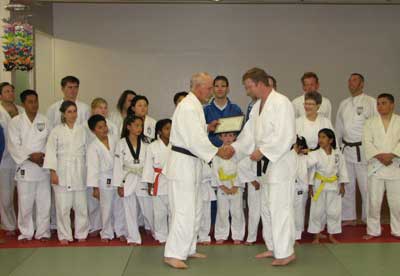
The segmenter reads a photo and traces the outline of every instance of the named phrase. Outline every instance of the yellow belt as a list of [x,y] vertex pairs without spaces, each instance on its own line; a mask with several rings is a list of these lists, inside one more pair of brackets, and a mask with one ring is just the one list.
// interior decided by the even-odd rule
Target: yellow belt
[[322,176],[322,175],[317,172],[316,172],[314,176],[314,178],[319,180],[321,181],[320,185],[314,195],[313,198],[314,201],[317,201],[319,197],[325,186],[325,183],[332,183],[336,182],[338,178],[337,177],[336,175],[329,177]]
[[225,174],[225,173],[222,167],[218,169],[218,175],[220,180],[223,181],[230,181],[233,187],[234,185],[234,180],[236,179],[237,175],[237,173],[232,174],[228,175],[230,174]]

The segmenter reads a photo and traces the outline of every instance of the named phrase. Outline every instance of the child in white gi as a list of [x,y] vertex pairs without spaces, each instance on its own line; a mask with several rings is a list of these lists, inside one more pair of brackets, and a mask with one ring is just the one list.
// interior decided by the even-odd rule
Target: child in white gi
[[[20,233],[18,240],[31,240],[35,233],[35,239],[46,240],[50,238],[50,205],[51,191],[49,171],[42,168],[44,160],[46,143],[50,131],[48,122],[46,117],[38,113],[39,106],[38,99],[38,94],[32,90],[25,90],[20,95],[21,101],[25,109],[25,112],[13,118],[8,125],[8,149],[10,153],[17,165],[16,175],[18,194],[18,226]],[[36,215],[36,221],[33,220]]]
[[339,243],[332,235],[341,233],[341,223],[342,201],[345,191],[345,183],[349,183],[346,165],[342,153],[336,147],[336,138],[334,132],[330,129],[320,129],[318,136],[318,142],[319,146],[316,150],[309,153],[307,159],[308,168],[312,168],[312,172],[310,182],[309,192],[311,199],[310,217],[309,221],[308,232],[315,234],[313,243],[319,243],[320,239],[320,234],[322,227],[322,220],[325,213],[327,221],[328,239],[333,243]]
[[144,142],[143,131],[143,121],[140,117],[134,116],[127,116],[124,121],[122,133],[122,137],[117,144],[115,152],[113,175],[113,185],[118,187],[118,195],[123,198],[123,203],[125,211],[125,216],[128,234],[127,239],[127,243],[133,245],[141,245],[141,238],[138,225],[138,194],[143,192],[143,188],[147,194],[147,184],[142,182],[142,175],[144,162],[148,145]]
[[[215,237],[217,244],[221,244],[228,239],[229,233],[231,229],[234,244],[240,244],[244,238],[245,230],[245,221],[243,207],[243,200],[242,196],[244,185],[238,181],[237,174],[237,164],[232,160],[225,160],[216,156],[213,160],[212,166],[217,185],[218,185],[217,198],[217,212],[215,228]],[[228,133],[222,133],[219,135],[224,145],[230,145],[235,141],[237,134],[230,132]],[[229,214],[231,217],[231,224],[229,221]]]
[[95,137],[88,147],[87,154],[87,186],[92,188],[92,192],[91,197],[100,202],[101,228],[100,234],[102,241],[107,242],[114,238],[114,230],[118,238],[123,240],[126,235],[125,216],[122,199],[118,197],[117,190],[112,184],[114,161],[114,152],[117,141],[114,136],[110,135],[108,131],[108,126],[105,118],[101,115],[94,115],[89,118],[88,125]]
[[168,179],[162,173],[162,169],[170,152],[171,148],[169,141],[172,120],[168,119],[158,120],[156,127],[156,131],[158,139],[151,143],[148,148],[143,171],[142,181],[148,183],[148,189],[149,193],[152,197],[154,210],[154,231],[155,239],[161,243],[165,243],[168,235],[168,227],[170,215],[170,211],[168,197]]
[[74,209],[75,219],[74,236],[80,242],[86,240],[89,229],[86,189],[86,156],[87,134],[84,126],[76,123],[77,117],[77,104],[71,101],[64,101],[60,107],[60,111],[62,115],[62,124],[58,125],[51,131],[47,144],[44,164],[44,168],[50,169],[51,183],[53,187],[55,198],[57,225],[57,232],[59,241],[63,244],[67,244],[73,241],[72,234],[70,214],[71,209]]

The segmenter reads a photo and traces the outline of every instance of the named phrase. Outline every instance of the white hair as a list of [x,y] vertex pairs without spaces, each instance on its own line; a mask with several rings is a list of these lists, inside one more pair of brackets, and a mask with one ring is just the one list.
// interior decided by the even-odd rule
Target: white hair
[[191,90],[192,89],[197,85],[199,85],[204,84],[207,79],[211,79],[212,78],[210,74],[206,72],[200,72],[193,75],[192,75],[190,83]]

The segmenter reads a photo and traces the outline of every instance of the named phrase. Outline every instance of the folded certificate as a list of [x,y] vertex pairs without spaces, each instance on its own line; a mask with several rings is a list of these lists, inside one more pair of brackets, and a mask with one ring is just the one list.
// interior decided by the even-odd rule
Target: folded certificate
[[218,120],[219,124],[216,129],[214,133],[219,134],[217,133],[232,132],[240,132],[241,129],[244,121],[244,115],[240,115],[242,116],[237,116],[221,118]]

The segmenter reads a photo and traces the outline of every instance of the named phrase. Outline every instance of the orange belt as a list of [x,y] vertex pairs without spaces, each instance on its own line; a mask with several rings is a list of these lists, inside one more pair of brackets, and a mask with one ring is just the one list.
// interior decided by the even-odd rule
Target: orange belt
[[154,168],[154,172],[156,173],[156,177],[154,182],[153,191],[153,196],[157,196],[158,191],[159,179],[160,176],[162,172],[162,169],[160,168]]

